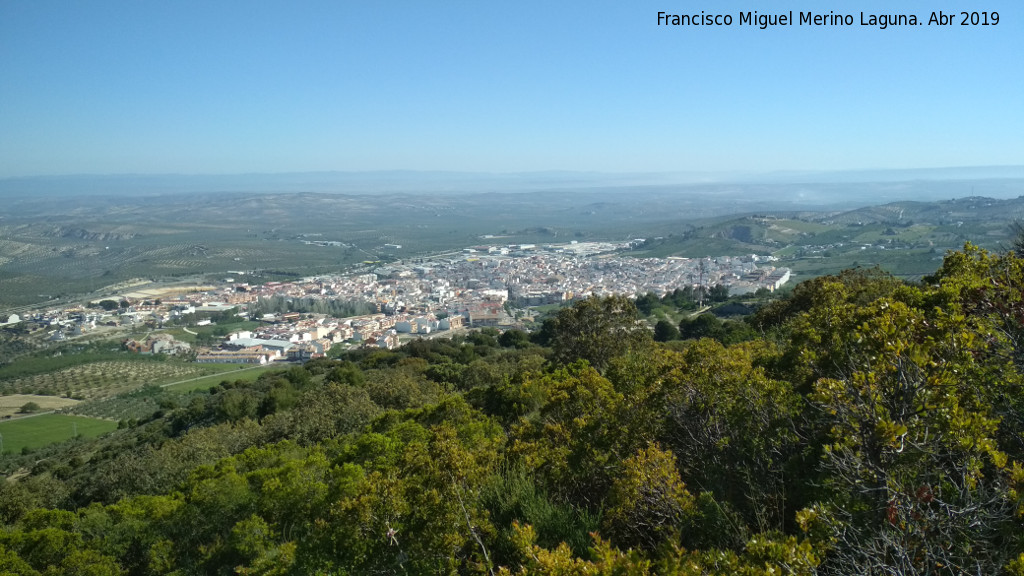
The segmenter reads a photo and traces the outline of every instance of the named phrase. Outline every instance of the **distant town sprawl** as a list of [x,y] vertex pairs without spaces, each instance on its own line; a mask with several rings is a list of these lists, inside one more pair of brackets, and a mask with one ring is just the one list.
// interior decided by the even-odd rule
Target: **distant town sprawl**
[[[322,356],[334,345],[346,341],[358,346],[396,347],[402,335],[427,335],[465,327],[520,327],[529,307],[566,302],[578,298],[616,294],[634,297],[651,292],[660,296],[677,289],[722,286],[732,295],[748,294],[762,288],[773,291],[790,280],[790,269],[773,267],[774,257],[753,255],[706,258],[631,258],[627,251],[644,243],[642,238],[628,242],[572,242],[567,244],[474,246],[455,253],[378,265],[370,263],[359,273],[309,277],[300,280],[249,285],[244,271],[234,271],[219,286],[201,291],[163,294],[160,298],[138,294],[117,297],[118,309],[98,311],[96,307],[103,299],[92,302],[93,308],[73,307],[9,318],[9,322],[29,322],[50,331],[53,341],[85,334],[99,326],[151,323],[158,325],[235,310],[244,319],[261,321],[259,327],[227,333],[218,346],[197,349],[197,362],[265,363],[281,359],[305,360]],[[186,344],[171,344],[163,333],[141,342],[127,342],[128,348],[143,352],[192,352]],[[331,313],[299,314],[299,308],[307,312],[328,311],[332,302],[358,303],[365,313],[346,316]],[[184,323],[199,327],[212,323],[210,319]]]

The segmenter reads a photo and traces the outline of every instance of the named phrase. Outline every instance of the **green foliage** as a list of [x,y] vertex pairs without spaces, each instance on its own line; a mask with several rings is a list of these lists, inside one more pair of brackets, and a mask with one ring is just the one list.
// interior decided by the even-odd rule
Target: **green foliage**
[[500,564],[506,564],[517,560],[518,555],[514,543],[516,522],[525,522],[534,528],[537,542],[542,546],[553,548],[564,542],[578,555],[585,554],[591,543],[591,533],[599,529],[598,516],[570,504],[555,502],[537,483],[533,475],[523,466],[505,466],[482,487],[481,503],[488,511],[495,524],[499,527],[499,536],[494,548],[495,561]]
[[693,289],[690,285],[685,287],[675,289],[662,297],[662,303],[678,309],[688,310],[696,308],[696,297]]
[[265,425],[276,437],[288,438],[303,444],[315,444],[339,436],[359,431],[381,412],[380,406],[373,401],[365,389],[351,386],[345,386],[331,382],[323,386],[312,388],[301,395],[298,399],[294,410]]
[[800,313],[810,311],[822,289],[828,284],[835,283],[841,284],[853,304],[866,304],[882,296],[891,294],[900,284],[898,280],[878,267],[869,269],[859,268],[844,270],[836,276],[820,276],[798,284],[789,298],[774,301],[759,309],[754,315],[752,324],[762,330],[779,327]]
[[654,293],[649,292],[639,297],[635,300],[635,305],[639,313],[645,316],[649,316],[654,312],[655,308],[659,307],[661,303],[661,299]]
[[559,312],[552,322],[553,335],[551,344],[556,361],[566,364],[582,359],[588,361],[598,372],[603,372],[611,359],[646,345],[650,339],[650,334],[643,325],[638,324],[636,307],[629,299],[619,296],[591,297]]
[[351,362],[345,361],[330,371],[327,376],[328,381],[344,385],[357,386],[362,386],[365,380],[363,373],[356,365]]
[[754,339],[756,335],[752,328],[745,322],[734,320],[720,320],[714,313],[706,312],[695,317],[683,319],[680,323],[678,331],[679,337],[683,339],[691,339],[710,338],[726,344],[736,344]]
[[665,319],[660,319],[656,324],[654,328],[654,340],[658,342],[665,342],[679,339],[681,335],[679,329],[671,322]]
[[511,329],[513,330],[507,330],[500,335],[497,342],[502,346],[508,348],[526,348],[530,343],[528,334],[520,330]]
[[787,468],[799,452],[797,430],[801,400],[788,382],[768,378],[763,369],[756,365],[761,357],[771,355],[774,350],[762,344],[749,344],[727,348],[714,341],[705,339],[692,344],[680,357],[681,369],[670,376],[674,381],[666,384],[664,407],[666,418],[665,444],[680,460],[681,475],[690,486],[699,486],[729,504],[741,514],[745,524],[757,532],[783,529],[791,512],[786,501],[801,487],[791,479],[787,482]]
[[1024,224],[1018,221],[1014,221],[1010,226],[1010,232],[1011,236],[1009,250],[1011,252],[1019,258],[1024,258]]
[[62,504],[67,495],[67,488],[64,483],[47,476],[30,476],[17,481],[5,480],[0,484],[0,522],[7,524],[12,524],[20,520],[30,511],[37,508],[53,508]]
[[866,291],[842,282],[822,280],[810,294],[811,307],[792,322],[790,346],[786,353],[797,381],[812,384],[809,399],[819,411],[813,423],[817,434],[826,437],[823,463],[832,496],[829,521],[839,542],[828,564],[840,571],[863,571],[876,564],[900,572],[933,570],[941,566],[992,573],[1006,562],[1006,556],[992,548],[980,554],[979,543],[998,541],[1015,521],[1004,511],[1007,456],[999,443],[1000,406],[1020,388],[1020,375],[1004,352],[1007,344],[988,317],[964,313],[963,299],[977,284],[987,284],[987,277],[965,270],[982,268],[989,257],[968,247],[967,252],[949,257],[939,274],[940,286],[926,290],[900,287],[878,290],[880,283],[869,284]]
[[259,403],[255,395],[240,389],[229,389],[219,395],[220,414],[223,419],[230,422],[237,422],[243,419],[250,419],[255,417]]
[[672,454],[654,445],[642,450],[624,462],[621,474],[614,480],[607,501],[608,506],[603,519],[607,534],[612,537],[612,541],[626,547],[641,547],[651,550],[661,544],[694,508],[694,498],[686,489],[679,476],[676,460]]
[[692,339],[709,338],[720,339],[724,337],[725,333],[722,323],[715,315],[708,313],[698,315],[694,318],[688,318],[681,321],[678,332],[681,338],[686,339]]
[[708,300],[712,302],[725,302],[729,297],[729,291],[728,287],[720,284],[716,284],[708,290]]
[[414,370],[395,368],[375,371],[368,375],[365,388],[373,402],[384,408],[401,409],[414,408],[426,405],[437,400],[441,391],[437,384]]
[[610,382],[584,363],[578,363],[545,376],[537,384],[544,392],[544,400],[536,417],[524,420],[512,429],[513,445],[512,454],[521,465],[536,470],[545,482],[545,487],[558,497],[596,509],[605,496],[620,463],[617,454],[632,452],[637,439],[630,434],[631,430],[620,426],[619,412],[625,409],[623,395],[617,391]]

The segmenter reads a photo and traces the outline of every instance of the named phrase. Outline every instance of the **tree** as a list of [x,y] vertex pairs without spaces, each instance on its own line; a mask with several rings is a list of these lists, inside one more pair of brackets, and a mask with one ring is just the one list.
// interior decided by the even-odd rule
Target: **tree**
[[1020,376],[1001,349],[1005,346],[986,318],[967,316],[956,292],[971,284],[959,270],[976,268],[983,256],[954,255],[945,265],[939,287],[902,287],[862,305],[856,292],[834,278],[821,281],[808,309],[791,323],[789,359],[791,376],[802,386],[811,385],[810,399],[818,414],[809,414],[813,437],[823,438],[822,484],[828,491],[823,513],[837,546],[824,567],[824,573],[997,573],[1010,559],[1014,549],[1002,539],[1014,530],[1007,455],[997,442],[1001,417],[998,412],[1020,389]]
[[802,282],[796,286],[789,297],[771,302],[757,310],[750,322],[761,331],[782,325],[799,314],[808,310],[825,295],[829,285],[838,283],[843,287],[844,297],[853,303],[866,304],[882,296],[891,294],[902,284],[895,277],[877,267],[865,269],[857,267],[840,272],[838,276],[823,276]]
[[11,551],[0,545],[0,573],[16,576],[40,576],[40,572],[36,571],[26,562],[18,556],[15,552]]
[[768,378],[758,365],[760,357],[771,355],[773,350],[761,342],[725,347],[714,341],[705,339],[694,343],[683,352],[680,370],[665,377],[665,401],[662,410],[666,418],[665,444],[679,460],[681,477],[688,484],[713,493],[716,499],[726,502],[757,532],[782,530],[792,511],[791,493],[796,493],[801,481],[790,476],[787,469],[800,449],[796,428],[802,401],[789,383]]
[[559,312],[553,321],[553,334],[552,345],[556,361],[565,364],[581,359],[585,360],[600,372],[604,372],[611,359],[643,346],[650,341],[650,333],[637,320],[637,311],[632,301],[622,295],[621,296],[591,297]]
[[364,376],[361,370],[353,363],[349,361],[344,361],[329,372],[326,381],[340,384],[354,386],[361,386],[364,382]]
[[655,445],[641,450],[623,463],[623,469],[612,485],[604,518],[606,533],[612,536],[612,541],[626,547],[642,547],[650,550],[656,548],[695,506],[693,496],[688,492],[679,476],[674,455]]
[[695,302],[694,291],[692,286],[687,286],[683,288],[678,288],[667,294],[662,299],[662,303],[670,305],[677,308],[690,309],[694,308]]
[[675,324],[665,319],[660,319],[656,324],[654,330],[654,340],[660,342],[665,342],[679,339],[680,333]]
[[40,411],[41,409],[40,405],[33,401],[31,401],[26,403],[19,408],[18,413],[25,413],[23,414],[34,413]]
[[681,339],[693,339],[708,338],[721,339],[725,332],[723,326],[722,322],[716,315],[709,313],[704,313],[694,318],[685,318],[680,322],[679,331]]
[[535,418],[524,419],[512,429],[513,452],[519,463],[537,472],[550,493],[568,502],[594,509],[598,508],[621,462],[618,454],[631,454],[635,449],[635,441],[620,416],[624,402],[624,396],[615,390],[611,383],[582,361],[541,377],[538,382],[528,382],[522,388],[541,388],[545,399]]
[[236,422],[245,418],[252,418],[257,415],[258,401],[254,395],[248,391],[244,391],[236,389],[229,389],[219,395],[221,415],[225,419],[232,422]]
[[[808,540],[774,534],[760,535],[750,539],[743,548],[742,553],[717,549],[689,551],[673,543],[667,545],[656,563],[638,550],[621,551],[596,535],[587,560],[576,557],[568,546],[563,543],[552,550],[536,545],[537,535],[532,526],[515,523],[513,527],[513,540],[523,561],[518,574],[553,576],[584,574],[634,576],[648,576],[654,574],[670,576],[692,576],[738,574],[746,576],[770,576],[782,574],[794,576],[813,576],[821,560],[822,553]],[[499,574],[506,576],[514,573],[503,566]]]
[[277,546],[278,536],[262,517],[255,515],[249,517],[235,524],[230,533],[229,544],[236,558],[243,561],[248,567],[237,567],[235,572],[244,575],[256,574],[272,576],[284,576],[295,562],[295,544],[290,542]]
[[1014,254],[1019,258],[1024,258],[1024,225],[1019,221],[1017,221],[1011,224],[1010,231],[1012,235],[1009,251]]
[[729,299],[729,291],[728,287],[720,284],[717,284],[710,288],[708,295],[709,300],[713,302],[723,302]]
[[502,346],[508,348],[524,348],[530,345],[528,334],[520,330],[510,329],[501,334],[498,339],[498,343]]
[[636,299],[635,304],[639,312],[645,316],[650,316],[653,312],[654,308],[660,305],[661,301],[654,293],[649,292]]

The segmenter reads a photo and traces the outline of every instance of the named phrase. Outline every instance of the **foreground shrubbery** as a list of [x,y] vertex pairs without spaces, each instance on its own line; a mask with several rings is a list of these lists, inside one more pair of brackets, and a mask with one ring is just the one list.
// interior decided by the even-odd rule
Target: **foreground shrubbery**
[[559,314],[531,344],[522,334],[479,333],[449,341],[420,341],[394,352],[365,352],[262,376],[256,383],[227,383],[94,443],[80,443],[36,462],[30,476],[0,486],[0,572],[17,574],[474,574],[965,574],[1024,573],[1024,396],[1021,392],[1024,262],[1012,256],[995,256],[971,247],[947,257],[940,271],[917,286],[876,273],[855,271],[802,283],[789,298],[758,310],[746,325],[761,337],[735,344],[728,333],[666,348],[637,328],[633,303],[620,298],[586,301]]

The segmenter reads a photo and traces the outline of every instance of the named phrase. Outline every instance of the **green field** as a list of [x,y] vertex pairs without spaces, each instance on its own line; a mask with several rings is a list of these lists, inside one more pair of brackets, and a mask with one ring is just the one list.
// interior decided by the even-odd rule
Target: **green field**
[[231,381],[254,381],[262,374],[270,370],[277,369],[285,369],[281,366],[276,366],[272,365],[253,367],[246,366],[240,367],[236,365],[216,365],[227,367],[222,372],[201,378],[167,386],[166,389],[177,392],[187,392],[200,389],[206,389],[217,385],[224,380]]
[[86,437],[94,437],[117,428],[116,422],[79,416],[56,414],[43,415],[0,422],[0,432],[4,453],[18,453],[24,448],[33,449],[72,438],[76,434]]

